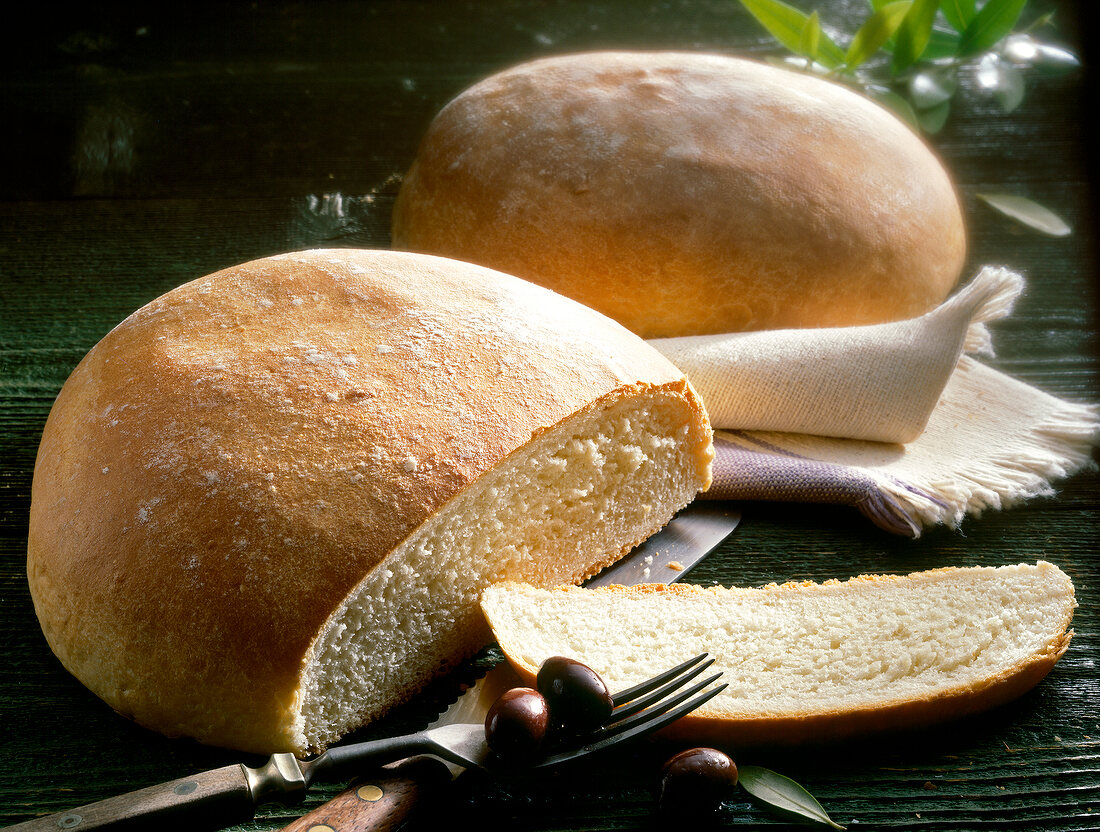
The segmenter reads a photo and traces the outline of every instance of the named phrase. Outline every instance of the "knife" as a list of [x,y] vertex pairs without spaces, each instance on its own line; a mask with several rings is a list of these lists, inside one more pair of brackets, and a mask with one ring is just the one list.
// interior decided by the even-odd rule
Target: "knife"
[[[329,832],[380,832],[397,829],[408,820],[419,806],[429,805],[446,790],[451,780],[463,771],[457,765],[422,755],[381,768],[371,776],[357,780],[334,798],[283,828],[282,832],[309,832],[314,829]],[[584,585],[591,587],[618,585],[630,586],[645,583],[672,583],[682,578],[728,536],[740,522],[740,512],[719,503],[702,503],[698,501],[682,511],[661,530]],[[490,707],[504,691],[519,684],[519,679],[507,661],[501,661],[467,690],[428,727],[483,722]]]
[[[404,737],[388,738],[335,747],[311,760],[299,760],[289,753],[274,754],[263,767],[253,768],[238,764],[200,773],[10,827],[11,832],[46,832],[59,829],[81,829],[216,828],[250,819],[258,805],[275,799],[287,803],[300,800],[314,780],[343,778],[369,758],[393,759],[393,752],[413,746],[439,748],[434,739],[422,732]],[[594,583],[670,581],[682,576],[735,528],[739,516],[709,504],[684,512],[614,567],[597,577]],[[356,792],[359,807],[368,815],[370,826],[344,826],[343,828],[389,829],[393,819],[406,816],[438,782],[447,783],[457,774],[457,766],[440,777],[438,763],[411,763],[384,771],[385,778],[359,785]],[[500,662],[438,719],[436,725],[465,729],[463,736],[484,722],[486,713],[499,694],[516,682],[506,662]],[[330,825],[327,832],[341,829]]]

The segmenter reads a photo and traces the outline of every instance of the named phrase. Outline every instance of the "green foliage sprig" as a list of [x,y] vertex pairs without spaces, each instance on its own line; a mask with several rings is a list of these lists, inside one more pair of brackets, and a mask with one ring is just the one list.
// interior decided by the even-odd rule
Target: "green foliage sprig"
[[739,782],[743,789],[774,812],[789,818],[823,824],[840,831],[845,828],[835,822],[821,805],[808,791],[793,780],[768,769],[756,766],[740,766],[739,771]]
[[869,0],[869,14],[843,49],[823,29],[818,11],[808,15],[781,0],[740,0],[743,6],[786,48],[799,57],[787,59],[787,63],[850,83],[898,110],[912,123],[927,132],[937,132],[943,125],[958,86],[959,70],[967,66],[975,67],[978,87],[992,94],[1007,113],[1013,110],[1022,102],[1024,89],[1023,71],[1032,68],[1058,73],[1080,66],[1076,55],[1065,49],[1039,40],[1032,32],[1051,23],[1051,15],[1042,17],[1022,32],[1014,32],[1027,0],[989,0],[978,9],[976,0]]
[[[1044,15],[1021,31],[1015,31],[1028,0],[927,0],[869,0],[869,13],[843,49],[824,29],[818,11],[807,14],[781,0],[740,0],[741,4],[792,54],[781,62],[851,85],[893,110],[919,130],[932,135],[942,129],[948,119],[962,71],[972,72],[976,89],[992,97],[1006,114],[1014,111],[1025,98],[1027,69],[1053,74],[1068,71],[1080,66],[1073,52],[1044,41],[1034,33],[1050,24],[1052,15]],[[1069,227],[1047,209],[1018,195],[983,195],[984,202],[1039,232],[1060,236],[1069,233]]]

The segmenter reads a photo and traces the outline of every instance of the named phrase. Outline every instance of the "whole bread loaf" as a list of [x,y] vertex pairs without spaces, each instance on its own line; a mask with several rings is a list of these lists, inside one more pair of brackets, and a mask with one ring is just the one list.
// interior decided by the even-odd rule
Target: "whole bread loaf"
[[512,581],[491,586],[483,594],[482,607],[503,650],[522,676],[533,677],[542,661],[553,655],[571,656],[599,671],[612,689],[623,689],[704,651],[712,655],[728,688],[697,711],[673,724],[668,733],[679,738],[732,745],[824,741],[877,731],[911,728],[974,713],[1012,700],[1036,685],[1068,648],[1075,600],[1070,577],[1048,562],[1031,565],[943,569],[900,576],[864,576],[846,581],[791,583],[744,590],[688,585],[542,589]]
[[434,257],[379,251],[330,250],[294,253],[246,263],[178,287],[135,312],[92,349],[63,386],[45,427],[34,474],[27,571],[36,611],[49,644],[71,672],[115,709],[158,731],[254,752],[317,750],[401,701],[489,638],[477,601],[484,585],[509,578],[547,585],[583,580],[650,535],[709,483],[712,446],[706,412],[680,371],[619,324],[541,287],[478,267]]
[[460,94],[441,111],[430,126],[400,190],[392,226],[394,247],[439,254],[482,264],[540,283],[605,313],[645,338],[750,330],[877,323],[921,315],[946,297],[960,275],[965,255],[965,235],[959,201],[945,168],[914,132],[891,113],[845,87],[809,75],[732,57],[676,52],[597,52],[539,59],[493,75]]

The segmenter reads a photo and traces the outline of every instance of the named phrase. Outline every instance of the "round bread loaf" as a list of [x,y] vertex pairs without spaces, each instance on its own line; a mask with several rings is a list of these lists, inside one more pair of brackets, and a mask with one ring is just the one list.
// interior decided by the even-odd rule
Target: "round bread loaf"
[[473,86],[448,104],[433,121],[399,193],[393,220],[393,246],[481,263],[540,283],[607,314],[645,338],[750,330],[878,323],[921,315],[943,300],[958,280],[965,256],[965,235],[958,197],[942,165],[912,130],[884,109],[845,87],[805,74],[729,57],[683,53],[589,53],[542,59],[504,71]]
[[545,585],[583,580],[653,533],[709,483],[712,448],[706,413],[681,372],[634,335],[597,313],[531,283],[474,266],[429,256],[377,251],[332,250],[289,254],[251,262],[181,286],[132,314],[91,350],[66,382],[48,418],[35,466],[27,568],[35,607],[49,644],[70,671],[114,708],[161,732],[256,752],[317,750],[411,695],[419,686],[486,642],[489,634],[476,605],[483,586],[508,577]]

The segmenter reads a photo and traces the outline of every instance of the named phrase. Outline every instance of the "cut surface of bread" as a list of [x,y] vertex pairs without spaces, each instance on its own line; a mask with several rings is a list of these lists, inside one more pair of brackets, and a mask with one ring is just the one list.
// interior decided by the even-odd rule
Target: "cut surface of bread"
[[547,586],[584,580],[652,534],[657,517],[662,526],[698,484],[691,454],[690,428],[677,396],[653,395],[627,399],[578,415],[491,471],[402,544],[347,597],[320,634],[307,664],[302,711],[303,733],[313,746],[334,739],[356,725],[363,711],[378,712],[407,697],[410,676],[425,681],[438,672],[441,658],[468,656],[491,639],[477,605],[482,587],[510,576]]
[[910,728],[984,710],[1017,697],[1038,683],[1067,649],[1075,600],[1070,577],[1048,562],[1031,565],[939,569],[902,576],[863,576],[846,581],[793,583],[745,589],[681,585],[661,586],[541,589],[515,582],[495,584],[484,591],[481,606],[504,652],[524,677],[533,675],[543,660],[553,655],[570,656],[598,670],[613,690],[625,688],[704,651],[710,654],[728,689],[669,729],[670,735],[744,744],[824,741],[872,731]]
[[926,144],[892,113],[848,88],[809,74],[722,55],[658,51],[582,53],[541,58],[491,75],[454,98],[434,119],[402,184],[392,219],[394,247],[465,259],[532,280],[598,309],[647,339],[751,330],[869,324],[915,317],[941,303],[958,280],[965,258],[965,233],[960,203],[947,171]]
[[317,750],[398,704],[489,638],[476,604],[484,584],[510,578],[548,585],[583,580],[649,536],[709,483],[713,451],[707,414],[682,373],[638,338],[599,314],[535,285],[472,265],[424,255],[343,249],[291,253],[246,263],[178,287],[134,313],[93,348],[66,382],[51,412],[40,444],[32,491],[27,573],[35,608],[48,642],[67,669],[115,709],[160,732],[259,753]]

